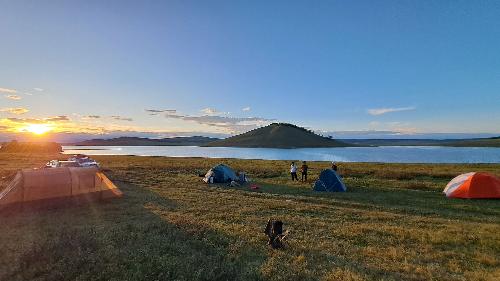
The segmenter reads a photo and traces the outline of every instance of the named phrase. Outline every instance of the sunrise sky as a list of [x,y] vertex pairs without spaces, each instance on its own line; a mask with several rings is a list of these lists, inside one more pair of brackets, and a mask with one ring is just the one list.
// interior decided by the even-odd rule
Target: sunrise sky
[[93,1],[42,1],[0,0],[0,141],[30,135],[63,140],[119,136],[165,137],[179,135],[229,136],[277,121],[292,123],[338,137],[467,137],[500,135],[500,1]]

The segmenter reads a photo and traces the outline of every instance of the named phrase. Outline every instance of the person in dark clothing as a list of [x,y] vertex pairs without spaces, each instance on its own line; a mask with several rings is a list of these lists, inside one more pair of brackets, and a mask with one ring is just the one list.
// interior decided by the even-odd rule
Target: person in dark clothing
[[275,249],[283,247],[282,240],[278,238],[282,236],[283,236],[283,222],[279,220],[275,220],[269,219],[265,228],[264,232],[268,237],[268,245]]
[[302,182],[306,181],[307,183],[308,164],[307,166],[306,161],[303,161],[303,163],[301,167],[301,180]]
[[336,164],[334,163],[336,162],[332,162],[332,171],[333,169],[336,173],[338,170],[338,168]]

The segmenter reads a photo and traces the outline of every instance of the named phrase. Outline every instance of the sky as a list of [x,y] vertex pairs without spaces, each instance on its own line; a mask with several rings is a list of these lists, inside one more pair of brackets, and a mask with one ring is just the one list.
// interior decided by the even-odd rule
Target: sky
[[62,139],[125,136],[163,137],[195,135],[226,137],[274,122],[286,122],[309,128],[323,134],[341,138],[459,136],[467,137],[500,135],[500,1],[236,1],[90,1],[44,1],[0,0],[0,139],[19,138],[27,135],[52,136]]

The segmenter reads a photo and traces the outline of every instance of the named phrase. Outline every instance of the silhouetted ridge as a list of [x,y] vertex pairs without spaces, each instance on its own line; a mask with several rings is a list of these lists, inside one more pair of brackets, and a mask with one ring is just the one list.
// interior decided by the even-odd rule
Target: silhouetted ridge
[[274,148],[289,148],[338,147],[353,146],[342,142],[318,135],[312,131],[302,127],[287,123],[273,123],[267,126],[251,130],[245,133],[206,144],[205,146],[216,147],[251,147]]

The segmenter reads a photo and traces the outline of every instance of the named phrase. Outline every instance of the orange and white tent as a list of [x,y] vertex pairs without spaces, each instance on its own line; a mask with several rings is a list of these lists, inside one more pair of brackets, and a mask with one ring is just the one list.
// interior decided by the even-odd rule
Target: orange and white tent
[[443,191],[447,197],[454,198],[500,198],[500,179],[494,175],[488,173],[478,172],[472,172],[470,173],[462,174],[458,176],[451,180]]

